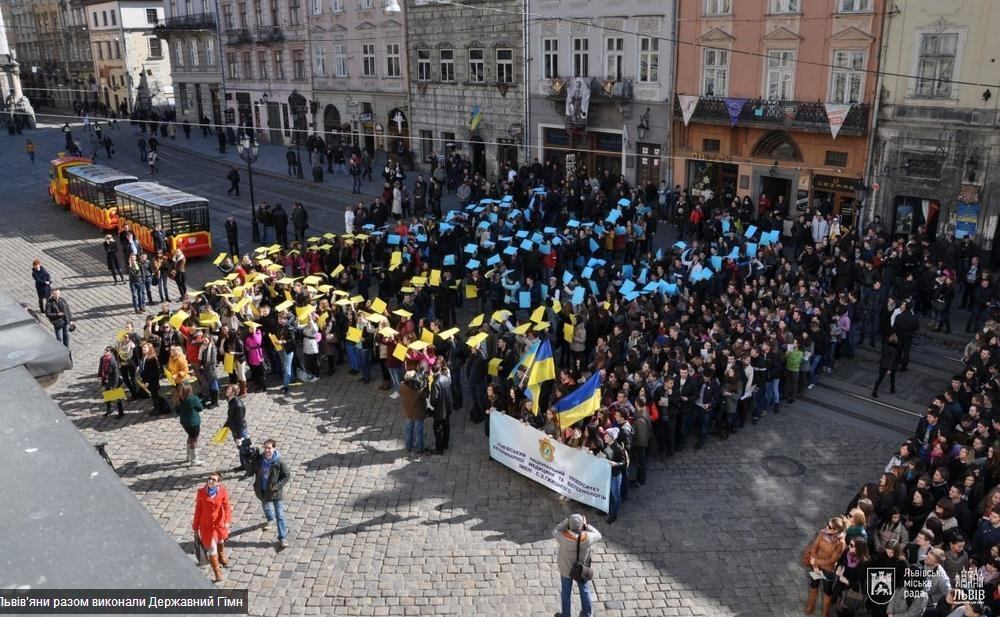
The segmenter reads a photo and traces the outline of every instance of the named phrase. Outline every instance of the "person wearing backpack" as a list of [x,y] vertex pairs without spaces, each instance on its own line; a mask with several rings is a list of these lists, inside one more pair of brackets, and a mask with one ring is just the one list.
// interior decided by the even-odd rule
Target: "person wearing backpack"
[[588,617],[592,616],[591,582],[594,570],[590,567],[593,546],[602,539],[601,533],[592,526],[588,524],[584,515],[575,513],[558,524],[554,529],[552,534],[559,546],[557,562],[561,580],[561,611],[555,613],[555,617],[571,617],[572,592],[574,580],[578,585],[581,598],[581,615]]

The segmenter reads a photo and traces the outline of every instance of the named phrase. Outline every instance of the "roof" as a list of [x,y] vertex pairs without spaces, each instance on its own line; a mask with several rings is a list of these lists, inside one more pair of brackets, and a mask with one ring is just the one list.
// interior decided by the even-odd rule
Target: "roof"
[[67,175],[77,177],[96,184],[103,184],[116,181],[121,182],[136,182],[137,177],[103,165],[79,165],[66,170]]
[[66,347],[53,337],[50,330],[41,326],[27,309],[6,293],[0,291],[0,372],[22,364],[34,378],[46,382],[54,381],[62,371],[72,368],[72,359]]
[[91,159],[84,157],[67,156],[63,156],[52,160],[50,162],[51,165],[56,166],[63,165],[68,163],[89,164],[92,162]]
[[144,200],[161,206],[170,207],[181,205],[199,203],[208,203],[208,199],[173,189],[154,182],[134,182],[119,185],[115,187],[117,193],[137,199]]

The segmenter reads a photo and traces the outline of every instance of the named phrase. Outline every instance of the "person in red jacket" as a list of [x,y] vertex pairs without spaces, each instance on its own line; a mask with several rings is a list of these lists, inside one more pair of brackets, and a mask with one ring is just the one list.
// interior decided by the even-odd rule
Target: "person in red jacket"
[[219,473],[213,473],[209,477],[205,485],[198,489],[192,526],[197,538],[208,554],[214,575],[214,583],[223,580],[220,565],[228,566],[228,560],[225,554],[224,543],[229,535],[229,529],[232,519],[232,508],[227,490],[220,482]]

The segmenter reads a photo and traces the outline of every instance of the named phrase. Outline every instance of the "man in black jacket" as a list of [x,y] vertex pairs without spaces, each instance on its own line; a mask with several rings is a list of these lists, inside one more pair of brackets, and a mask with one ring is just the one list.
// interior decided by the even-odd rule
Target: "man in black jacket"
[[252,475],[254,471],[248,467],[249,451],[252,444],[247,426],[245,405],[238,395],[240,387],[236,384],[229,384],[226,390],[226,397],[228,402],[227,417],[224,426],[230,429],[233,439],[238,449],[239,465],[231,471],[243,471],[248,475]]
[[677,451],[683,450],[686,444],[686,440],[692,429],[698,412],[696,402],[699,392],[698,385],[690,374],[689,367],[685,364],[680,367],[679,375],[674,384],[670,397],[671,406],[679,411],[679,416],[677,424],[676,447]]
[[234,264],[238,264],[239,262],[240,253],[238,237],[238,225],[234,216],[230,216],[225,223],[225,227],[230,256],[231,256]]
[[288,242],[287,237],[288,215],[279,202],[271,211],[271,218],[273,226],[275,230],[276,238],[276,242],[283,247],[287,247]]
[[227,175],[227,178],[230,183],[230,186],[227,192],[228,195],[232,195],[235,191],[237,198],[240,194],[239,188],[240,176],[237,168],[233,166]]
[[287,536],[287,526],[285,518],[285,505],[283,501],[283,489],[291,477],[289,469],[276,447],[276,442],[272,439],[268,439],[263,444],[262,454],[254,463],[254,493],[261,502],[266,521],[263,528],[264,532],[270,529],[272,522],[277,521],[277,534],[279,547],[283,549],[288,547]]
[[897,316],[893,324],[893,331],[897,336],[899,348],[899,372],[906,372],[914,337],[919,329],[919,318],[911,311],[910,301],[903,301],[900,306],[901,311]]
[[52,324],[54,329],[56,338],[68,348],[69,346],[69,334],[70,328],[73,324],[72,317],[72,313],[67,302],[61,295],[61,290],[57,288],[52,288],[50,297],[46,300],[45,309],[46,316]]
[[294,202],[291,216],[294,232],[295,241],[301,243],[305,243],[305,233],[308,228],[308,212],[300,202]]

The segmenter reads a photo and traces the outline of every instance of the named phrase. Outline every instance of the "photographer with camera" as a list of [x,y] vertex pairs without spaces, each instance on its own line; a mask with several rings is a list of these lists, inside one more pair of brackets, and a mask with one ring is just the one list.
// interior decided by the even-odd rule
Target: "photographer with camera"
[[559,550],[557,562],[561,580],[561,611],[556,613],[554,617],[571,617],[571,601],[573,582],[578,583],[581,599],[581,616],[586,617],[592,616],[591,589],[591,581],[593,577],[593,570],[591,566],[591,551],[593,546],[602,539],[602,535],[592,526],[588,524],[584,515],[576,513],[559,523],[553,530],[553,536],[559,545]]

